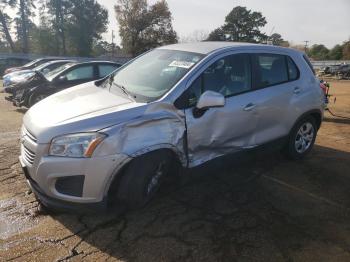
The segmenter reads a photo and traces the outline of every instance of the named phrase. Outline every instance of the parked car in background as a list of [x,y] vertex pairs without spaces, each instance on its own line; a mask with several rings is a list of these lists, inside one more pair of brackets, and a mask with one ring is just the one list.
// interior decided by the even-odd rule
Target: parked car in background
[[76,63],[68,63],[44,75],[37,72],[29,81],[16,85],[12,88],[15,94],[13,98],[14,105],[21,107],[21,106],[30,107],[39,101],[55,93],[67,88],[84,83],[100,79],[105,77],[121,66],[120,64],[107,61],[90,61],[92,62]]
[[330,66],[324,66],[326,67],[322,67],[319,71],[319,73],[318,71],[319,75],[323,75],[330,74],[331,73],[330,68],[331,70]]
[[32,69],[38,66],[47,62],[59,59],[61,58],[39,58],[41,59],[37,59],[30,62],[21,66],[7,68],[4,72],[4,74],[8,74],[12,72],[29,69]]
[[338,68],[337,73],[337,77],[340,79],[350,79],[350,64],[344,64],[346,65],[342,65]]
[[11,57],[7,57],[5,58],[0,58],[0,76],[2,76],[4,74],[5,70],[11,67],[18,67],[23,65],[31,61],[27,58]]
[[55,69],[59,67],[68,63],[77,62],[73,60],[55,60],[53,61],[47,62],[36,67],[32,69],[17,71],[4,75],[3,80],[3,87],[9,87],[12,85],[27,81],[28,80],[33,76],[34,76],[36,72],[39,72],[45,75]]
[[331,65],[329,69],[329,74],[334,75],[336,75],[340,67],[340,65]]
[[[154,196],[164,180],[174,168],[174,163],[178,163],[187,168],[194,167],[224,155],[242,152],[273,143],[279,143],[291,159],[300,159],[311,151],[323,118],[324,104],[324,95],[311,64],[305,54],[296,50],[274,46],[224,42],[202,42],[191,44],[180,44],[161,47],[146,53],[122,67],[104,80],[86,83],[61,92],[45,99],[34,106],[24,116],[21,139],[21,151],[20,162],[29,185],[44,205],[75,210],[80,207],[105,206],[108,200],[116,199],[132,207],[143,206]],[[71,77],[64,73],[57,77],[65,81]],[[92,75],[91,70],[81,69],[85,75]]]

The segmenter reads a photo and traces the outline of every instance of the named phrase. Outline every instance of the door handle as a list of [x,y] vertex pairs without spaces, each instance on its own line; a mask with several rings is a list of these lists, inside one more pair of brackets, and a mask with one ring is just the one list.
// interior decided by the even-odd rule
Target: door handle
[[295,93],[293,94],[299,94],[301,92],[301,88],[297,87],[295,87],[293,92]]
[[247,104],[243,109],[245,111],[249,111],[253,110],[256,106],[255,104],[251,103]]

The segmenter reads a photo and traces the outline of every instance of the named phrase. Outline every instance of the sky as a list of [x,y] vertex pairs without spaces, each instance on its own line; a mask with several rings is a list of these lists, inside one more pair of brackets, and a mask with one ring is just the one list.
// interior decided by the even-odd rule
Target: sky
[[[224,24],[225,17],[234,7],[239,5],[244,6],[253,11],[259,11],[266,17],[267,25],[261,30],[267,34],[276,33],[281,34],[284,39],[289,41],[293,44],[304,44],[304,41],[309,41],[309,45],[318,44],[323,44],[329,48],[350,39],[350,0],[167,0],[171,12],[173,17],[173,26],[180,38],[189,36],[196,31],[204,31],[209,32],[218,27]],[[120,39],[118,29],[118,25],[115,17],[114,8],[117,0],[96,0],[109,10],[109,22],[108,31],[103,35],[104,39],[110,42],[112,38],[112,29],[116,37],[115,42],[120,45]],[[154,3],[158,0],[147,0],[150,4]]]
[[[261,30],[268,34],[272,32],[281,34],[284,39],[290,41],[294,44],[304,44],[305,40],[309,41],[309,45],[318,44],[323,44],[330,48],[337,44],[350,39],[350,0],[167,0],[171,12],[173,16],[173,26],[180,37],[186,37],[196,31],[210,31],[224,24],[225,16],[231,11],[233,7],[240,5],[252,10],[261,12],[266,18],[268,24]],[[115,31],[116,39],[116,43],[120,45],[120,40],[118,32],[118,25],[115,17],[113,5],[118,1],[112,0],[96,0],[109,10],[109,19],[110,21],[108,33],[103,35],[106,40],[111,41],[112,30]],[[157,0],[149,0],[150,5]]]

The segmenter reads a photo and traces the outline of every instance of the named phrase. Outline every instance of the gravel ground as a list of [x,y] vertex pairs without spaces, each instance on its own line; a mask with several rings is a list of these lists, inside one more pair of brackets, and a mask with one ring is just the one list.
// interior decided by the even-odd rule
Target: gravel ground
[[[253,154],[237,159],[230,164],[195,169],[184,173],[184,181],[175,185],[170,185],[162,191],[156,199],[143,209],[131,212],[116,209],[104,214],[58,214],[43,210],[28,189],[17,160],[18,154],[18,135],[22,117],[25,110],[17,110],[8,102],[4,101],[4,94],[0,94],[0,261],[211,261],[350,261],[350,224],[349,219],[350,195],[350,120],[334,117],[327,114],[319,133],[316,145],[313,151],[306,159],[296,162],[287,160],[278,153],[264,152]],[[336,104],[330,104],[333,111],[350,117],[350,81],[332,82],[332,93],[337,96]]]

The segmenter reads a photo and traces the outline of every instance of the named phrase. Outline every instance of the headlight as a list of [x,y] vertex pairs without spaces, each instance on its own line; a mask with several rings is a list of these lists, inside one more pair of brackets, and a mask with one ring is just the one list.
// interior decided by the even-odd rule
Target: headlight
[[70,157],[74,157],[79,158],[83,157],[87,158],[92,156],[93,153],[96,148],[104,139],[107,135],[100,133],[81,133],[77,134],[67,135],[55,138],[52,140],[49,151],[49,155],[53,156]]

